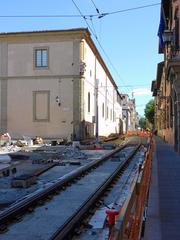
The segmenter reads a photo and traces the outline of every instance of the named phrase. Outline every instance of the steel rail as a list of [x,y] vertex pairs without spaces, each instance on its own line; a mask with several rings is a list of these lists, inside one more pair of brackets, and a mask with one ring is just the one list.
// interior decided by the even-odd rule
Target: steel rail
[[77,224],[78,223],[81,221],[83,217],[92,206],[98,199],[98,198],[102,196],[102,195],[117,176],[121,171],[131,160],[140,148],[141,144],[139,144],[131,154],[125,159],[124,160],[113,173],[103,184],[99,186],[97,190],[89,196],[89,197],[69,219],[53,234],[49,240],[66,240],[68,235],[70,234]]
[[66,185],[70,182],[84,174],[89,171],[93,168],[98,166],[100,164],[107,160],[115,154],[128,146],[128,144],[126,144],[116,149],[112,152],[107,154],[103,157],[94,161],[71,172],[58,179],[54,184],[53,182],[51,186],[50,184],[45,188],[47,189],[40,189],[14,204],[0,213],[0,227],[12,221],[12,219],[18,215],[22,215],[27,209],[33,206],[39,201],[43,199],[46,199],[46,197]]

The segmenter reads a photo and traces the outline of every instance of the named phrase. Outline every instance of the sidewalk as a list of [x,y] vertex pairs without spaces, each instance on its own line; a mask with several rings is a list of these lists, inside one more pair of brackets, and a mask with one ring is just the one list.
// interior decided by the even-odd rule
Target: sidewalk
[[160,138],[156,137],[155,140],[155,150],[152,165],[152,174],[150,190],[149,198],[148,207],[147,219],[145,229],[145,240],[169,240],[171,239],[176,240],[180,240],[180,157],[176,154],[171,146],[163,142]]

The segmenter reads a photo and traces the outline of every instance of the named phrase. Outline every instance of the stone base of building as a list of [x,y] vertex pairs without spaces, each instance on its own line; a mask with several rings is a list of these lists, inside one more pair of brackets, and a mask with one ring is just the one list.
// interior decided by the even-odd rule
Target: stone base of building
[[165,141],[171,145],[174,146],[174,137],[172,128],[167,128],[169,129],[163,129],[158,131],[158,135]]

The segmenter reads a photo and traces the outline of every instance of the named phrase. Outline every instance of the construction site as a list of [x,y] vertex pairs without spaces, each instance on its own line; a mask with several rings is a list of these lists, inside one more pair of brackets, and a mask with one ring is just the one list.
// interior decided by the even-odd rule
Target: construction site
[[[135,239],[142,234],[142,228],[144,231],[145,213],[149,186],[152,155],[152,142],[151,135],[146,132],[129,132],[127,136],[122,139],[117,136],[109,139],[99,144],[95,144],[64,145],[55,140],[50,143],[44,143],[41,138],[38,145],[35,141],[30,144],[22,140],[19,140],[13,144],[6,143],[1,147],[0,164],[1,169],[0,188],[0,239],[101,239]],[[18,146],[21,142],[22,146]]]

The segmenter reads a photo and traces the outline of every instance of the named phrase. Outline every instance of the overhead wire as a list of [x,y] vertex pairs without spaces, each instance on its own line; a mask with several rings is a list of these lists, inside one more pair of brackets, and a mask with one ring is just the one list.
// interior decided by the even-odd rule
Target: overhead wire
[[145,86],[149,86],[149,83],[145,84],[140,84],[126,85],[121,85],[121,87],[134,87]]
[[90,0],[94,6],[96,10],[97,13],[100,14],[100,12],[95,3],[94,0]]
[[90,18],[91,24],[95,34],[96,36],[96,40],[98,38],[96,30],[94,26],[93,20],[94,19]]
[[85,15],[83,15],[80,9],[77,4],[76,4],[74,0],[71,0],[76,8],[80,14],[82,18],[83,18],[86,23],[86,24],[89,28],[89,29],[95,38],[97,39],[97,36],[93,29],[91,27],[87,20]]
[[[58,15],[60,14],[56,15],[49,15],[43,14],[45,15],[0,15],[0,18],[77,18],[75,17],[79,18],[81,17],[80,15],[76,15],[72,14],[68,15],[70,14],[64,15]],[[90,15],[87,15],[88,18]]]
[[[44,14],[42,15],[0,15],[0,18],[77,18],[75,17],[79,18],[83,16],[81,15],[73,14],[62,14],[52,15]],[[100,13],[95,14],[91,14],[83,15],[86,18],[94,18],[92,17],[102,18],[106,16],[120,13],[132,11],[145,8],[156,6],[162,4],[160,3],[155,3],[153,4],[144,5],[140,6],[126,9],[121,9],[116,11]]]
[[[99,14],[100,16],[100,11],[96,5],[94,1],[95,0],[90,0],[92,3],[98,15]],[[90,17],[91,24],[93,29],[96,34],[97,37],[97,33],[93,22],[93,17]]]
[[150,4],[136,7],[125,9],[115,11],[111,12],[104,13],[100,14],[101,15],[97,18],[100,18],[110,15],[121,13],[131,11],[137,10],[150,7],[152,7],[162,4],[160,3],[153,3],[155,4]]
[[[73,3],[76,8],[81,15],[81,16],[85,21],[91,32],[95,38],[102,51],[108,60],[110,65],[111,65],[112,68],[115,72],[118,77],[121,81],[122,82],[125,84],[124,80],[123,80],[119,74],[119,73],[114,65],[111,60],[109,56],[106,52],[99,40],[96,34],[96,32],[95,34],[93,30],[92,32],[92,29],[89,24],[86,18],[83,14],[79,7],[78,6],[75,2],[76,1],[72,0]],[[127,89],[127,92],[131,90],[129,89]]]
[[[95,0],[91,0],[96,10],[97,14],[93,14],[83,15],[80,9],[74,1],[75,0],[72,0],[72,1],[76,7],[80,14],[80,15],[75,14],[53,15],[0,15],[0,18],[75,18],[82,17],[86,23],[90,31],[93,35],[98,43],[101,49],[108,60],[111,66],[116,73],[119,78],[122,82],[124,82],[119,73],[112,62],[108,55],[102,46],[97,36],[97,35],[93,22],[92,18],[96,17],[99,19],[109,15],[111,15],[125,12],[132,11],[145,8],[156,6],[161,4],[162,3],[157,3],[145,5],[140,6],[126,9],[123,9],[115,11],[103,13],[100,13],[100,12],[94,1]],[[89,20],[90,18],[92,27],[90,25],[87,20],[88,18]],[[126,86],[121,86],[124,87]]]

